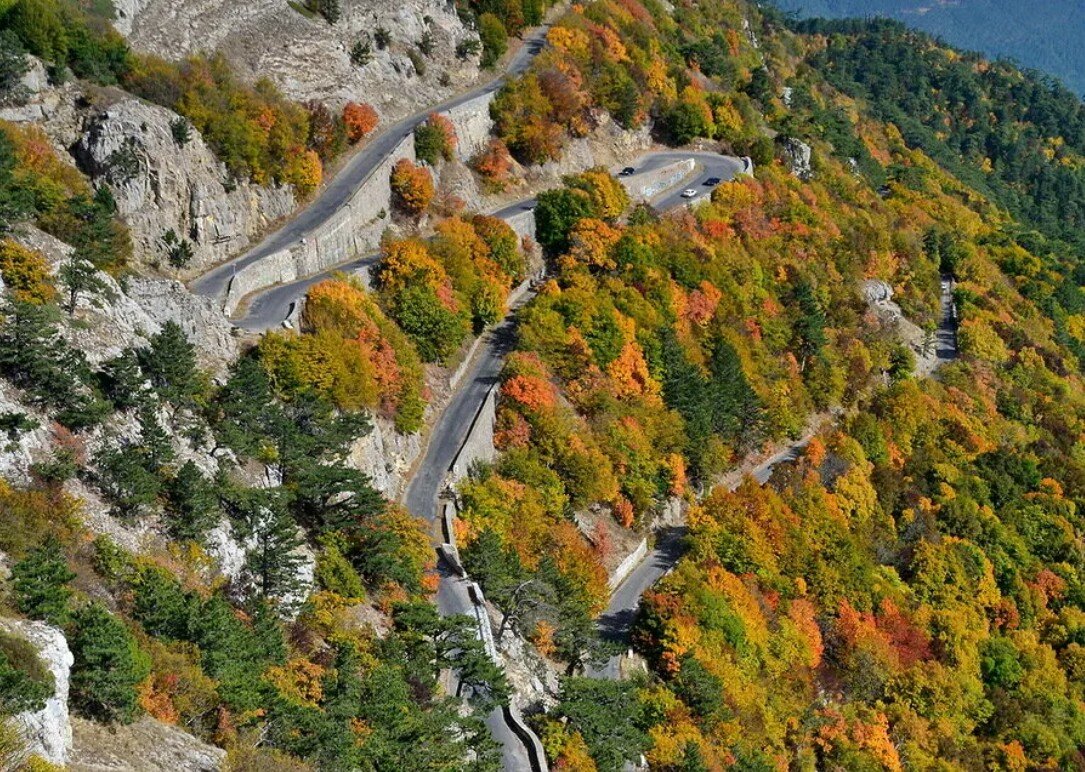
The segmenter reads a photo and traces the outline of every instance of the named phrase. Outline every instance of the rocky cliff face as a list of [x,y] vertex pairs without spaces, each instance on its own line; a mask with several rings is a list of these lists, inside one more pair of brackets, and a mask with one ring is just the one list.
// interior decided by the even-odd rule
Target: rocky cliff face
[[72,732],[74,740],[73,760],[67,767],[68,772],[159,772],[163,770],[183,770],[187,772],[213,772],[223,768],[226,752],[219,748],[206,744],[177,727],[145,717],[129,725],[108,726],[77,718],[72,718]]
[[34,754],[54,764],[61,765],[67,763],[72,747],[72,732],[67,704],[71,669],[74,659],[62,632],[44,623],[11,619],[0,619],[0,630],[25,639],[35,647],[41,660],[53,676],[55,691],[42,710],[19,714],[16,718],[25,741],[27,754]]
[[[136,48],[171,59],[202,51],[223,53],[248,78],[268,77],[287,95],[300,101],[316,99],[338,106],[349,100],[372,103],[385,118],[400,117],[441,101],[477,76],[477,56],[461,61],[455,54],[457,44],[476,35],[462,25],[452,4],[436,0],[341,0],[342,16],[333,26],[320,16],[306,16],[283,0],[249,0],[245,3],[216,0],[123,0],[118,4],[119,28]],[[357,41],[373,34],[378,27],[389,31],[392,43],[383,51],[372,45],[372,60],[362,67],[351,62],[350,51]],[[432,54],[424,56],[425,74],[418,73],[408,54],[428,32],[432,40]]]
[[196,131],[183,146],[175,142],[170,125],[180,118],[170,110],[130,98],[117,102],[91,118],[74,151],[80,165],[92,178],[103,181],[112,189],[119,212],[131,230],[138,260],[171,272],[162,238],[169,231],[191,242],[195,255],[179,273],[189,276],[244,250],[256,235],[293,210],[295,203],[291,188],[263,187],[232,180]]

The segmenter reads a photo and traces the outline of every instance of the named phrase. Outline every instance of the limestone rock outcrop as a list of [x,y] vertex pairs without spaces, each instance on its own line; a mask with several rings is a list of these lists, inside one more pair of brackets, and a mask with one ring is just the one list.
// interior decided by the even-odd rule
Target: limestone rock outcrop
[[794,176],[802,180],[808,180],[813,177],[812,156],[812,149],[808,144],[795,138],[788,137],[780,139],[780,146],[785,164]]
[[110,106],[92,118],[74,150],[78,163],[91,177],[105,182],[114,194],[119,213],[131,230],[137,261],[169,270],[162,239],[168,230],[192,243],[194,255],[182,271],[189,276],[244,250],[258,233],[293,210],[295,203],[291,187],[265,187],[231,179],[227,172],[195,130],[183,145],[174,140],[171,124],[182,119],[170,110],[129,97]]
[[[118,5],[119,26],[135,48],[172,59],[203,51],[225,55],[248,81],[267,76],[289,97],[301,102],[316,99],[337,107],[350,100],[372,103],[384,120],[401,117],[442,101],[478,77],[478,54],[461,58],[455,54],[459,43],[478,36],[461,22],[453,4],[437,0],[341,0],[341,16],[333,25],[317,14],[306,15],[282,0],[248,0],[244,3],[203,0],[123,0]],[[361,65],[351,61],[350,50],[363,39],[370,39],[370,61]],[[390,33],[390,43],[382,50],[372,38],[379,27]],[[413,51],[426,71],[420,74],[409,55]],[[424,38],[429,41],[429,55],[418,52]]]
[[203,742],[177,727],[165,724],[145,716],[129,725],[105,725],[75,717],[72,721],[74,744],[72,757],[67,768],[68,772],[159,772],[163,770],[184,770],[188,772],[215,772],[223,768],[227,751]]
[[27,640],[34,646],[40,659],[52,675],[55,691],[41,710],[19,714],[15,719],[19,725],[25,744],[26,754],[34,754],[54,764],[63,765],[68,761],[72,746],[72,731],[67,704],[70,680],[70,672],[74,659],[63,633],[58,629],[41,622],[11,619],[0,619],[0,630]]

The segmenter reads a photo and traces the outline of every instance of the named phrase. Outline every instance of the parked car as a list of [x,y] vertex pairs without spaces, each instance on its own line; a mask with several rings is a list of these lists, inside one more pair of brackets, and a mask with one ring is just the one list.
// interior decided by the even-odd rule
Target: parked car
[[718,186],[722,182],[721,178],[717,177],[709,177],[703,184],[706,186],[713,187]]
[[625,167],[619,172],[619,176],[632,176],[635,172],[635,167]]
[[682,191],[681,196],[682,198],[691,199],[697,196],[699,192],[695,189],[689,188]]

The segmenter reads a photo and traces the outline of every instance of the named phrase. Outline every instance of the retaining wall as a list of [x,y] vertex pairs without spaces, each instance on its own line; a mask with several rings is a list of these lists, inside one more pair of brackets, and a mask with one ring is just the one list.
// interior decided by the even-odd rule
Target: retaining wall
[[521,238],[528,237],[534,240],[536,231],[536,223],[534,210],[524,210],[505,219],[505,221]]
[[490,115],[490,106],[497,92],[489,92],[440,113],[450,120],[456,131],[457,141],[455,153],[459,160],[466,162],[473,158],[485,149],[490,139],[494,123]]
[[494,426],[496,414],[496,404],[497,386],[491,388],[479,409],[461,448],[450,469],[450,477],[453,484],[465,478],[472,464],[478,461],[492,461],[496,455],[494,444]]
[[377,248],[391,209],[390,173],[395,163],[404,158],[415,161],[413,134],[402,140],[382,162],[375,167],[342,207],[316,229],[305,236],[303,242],[271,254],[237,271],[228,287],[224,308],[227,315],[232,315],[242,299],[253,292],[276,284],[289,282],[327,270]]
[[623,184],[633,201],[650,200],[659,193],[672,187],[694,171],[697,163],[692,158],[668,164],[653,171],[631,177],[618,177],[619,181]]
[[608,579],[608,587],[612,590],[621,584],[627,577],[639,564],[647,554],[648,550],[647,539],[642,539],[634,551],[627,556],[618,566],[613,573]]

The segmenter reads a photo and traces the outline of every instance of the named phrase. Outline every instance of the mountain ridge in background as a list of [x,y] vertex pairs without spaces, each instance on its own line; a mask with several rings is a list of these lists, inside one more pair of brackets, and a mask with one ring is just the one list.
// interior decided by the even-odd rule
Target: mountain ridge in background
[[1028,3],[1020,0],[826,0],[773,0],[777,7],[788,12],[797,12],[800,16],[833,18],[882,16],[898,20],[916,28],[941,37],[950,44],[983,52],[989,56],[1010,58],[1024,66],[1041,70],[1057,77],[1079,95],[1085,93],[1085,51],[1077,44],[1085,31],[1085,5],[1073,0],[1051,0],[1041,3]]

